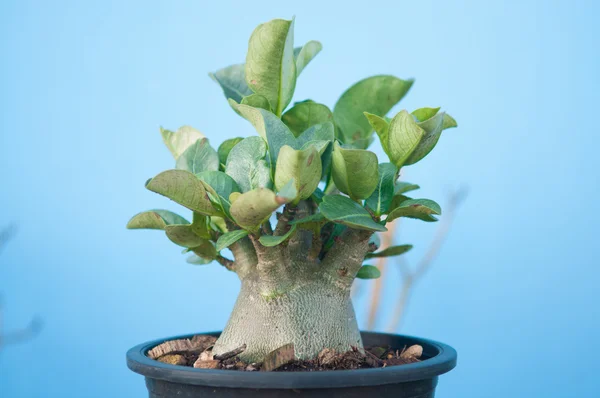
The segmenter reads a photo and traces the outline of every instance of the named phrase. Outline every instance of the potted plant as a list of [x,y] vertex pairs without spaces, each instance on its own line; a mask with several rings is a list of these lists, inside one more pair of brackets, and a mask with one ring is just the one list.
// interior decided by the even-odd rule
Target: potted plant
[[[386,230],[386,224],[402,216],[433,223],[442,210],[434,200],[409,198],[406,194],[416,186],[398,180],[401,169],[419,162],[434,148],[443,130],[457,126],[454,118],[436,108],[421,108],[411,112],[402,110],[390,119],[385,116],[406,94],[414,82],[383,74],[362,80],[343,93],[331,112],[327,106],[308,99],[290,106],[299,74],[321,50],[321,44],[315,41],[293,48],[293,21],[278,19],[259,25],[251,35],[245,64],[236,64],[210,75],[220,85],[233,111],[250,122],[258,135],[225,140],[215,151],[203,134],[187,125],[174,132],[161,128],[162,138],[176,160],[175,168],[161,173],[146,182],[146,188],[170,199],[192,211],[191,221],[167,210],[153,210],[134,215],[127,228],[164,230],[168,238],[189,253],[188,263],[205,264],[215,261],[239,276],[242,288],[229,320],[222,332],[157,340],[134,348],[128,352],[128,367],[146,376],[150,397],[257,396],[359,396],[432,397],[438,375],[455,367],[456,351],[442,343],[402,336],[359,332],[349,292],[355,278],[378,278],[377,268],[364,264],[366,258],[400,255],[411,248],[410,244],[379,249],[377,233]],[[380,163],[375,153],[367,150],[376,133],[388,158]],[[232,258],[222,251],[230,249]]]

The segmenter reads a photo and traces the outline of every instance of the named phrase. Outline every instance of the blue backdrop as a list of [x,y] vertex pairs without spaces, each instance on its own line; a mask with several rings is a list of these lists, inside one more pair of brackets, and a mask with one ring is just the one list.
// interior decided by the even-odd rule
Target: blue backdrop
[[[257,24],[275,17],[296,17],[296,43],[319,39],[325,48],[300,77],[295,100],[310,98],[331,105],[352,82],[380,72],[416,78],[416,85],[396,110],[441,105],[457,118],[460,128],[446,132],[432,155],[407,171],[406,179],[421,184],[423,196],[444,201],[448,189],[465,183],[471,190],[438,261],[416,290],[402,332],[443,340],[459,350],[459,368],[441,378],[439,397],[593,396],[597,386],[600,315],[598,308],[599,259],[598,228],[600,213],[593,207],[600,192],[597,125],[594,121],[599,91],[598,3],[593,1],[469,1],[271,2],[27,1],[5,0],[0,5],[0,225],[17,222],[18,234],[0,255],[0,287],[5,303],[4,328],[17,329],[37,313],[46,322],[41,334],[28,344],[6,347],[0,353],[0,397],[144,397],[144,381],[125,367],[124,352],[136,343],[169,335],[222,328],[238,291],[237,278],[217,265],[196,267],[186,264],[178,249],[157,231],[125,231],[125,223],[135,212],[157,207],[178,208],[143,188],[146,179],[174,165],[157,129],[190,124],[210,136],[214,145],[229,137],[253,134],[250,124],[235,115],[206,73],[244,60],[248,36]],[[414,262],[425,250],[436,227],[406,221],[400,240],[417,246],[407,257]],[[391,311],[399,290],[399,274],[391,272],[386,282],[383,314]],[[366,319],[363,295],[357,304],[360,319]]]

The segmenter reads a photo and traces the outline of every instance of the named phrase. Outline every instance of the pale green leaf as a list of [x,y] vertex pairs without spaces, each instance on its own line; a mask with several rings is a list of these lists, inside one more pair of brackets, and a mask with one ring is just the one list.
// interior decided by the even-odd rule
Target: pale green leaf
[[264,159],[267,153],[267,146],[265,142],[262,138],[254,136],[246,138],[233,147],[229,155],[226,167],[226,173],[233,178],[242,192],[246,192],[256,188],[268,188],[272,186],[269,167]]
[[315,147],[311,146],[303,150],[296,150],[287,145],[282,147],[280,151],[275,174],[275,187],[280,191],[289,180],[294,180],[297,196],[291,199],[294,202],[309,198],[317,187],[321,179],[322,171],[321,159],[319,153]]
[[263,223],[267,221],[275,210],[285,203],[289,203],[289,199],[278,196],[271,190],[264,188],[257,188],[241,195],[233,201],[230,211],[236,223],[241,227],[250,231],[256,232]]
[[221,165],[226,165],[229,154],[233,147],[243,140],[243,138],[241,137],[238,137],[230,139],[224,141],[219,147],[217,151]]
[[380,271],[377,267],[369,265],[363,265],[359,270],[356,276],[356,278],[363,279],[376,279],[380,277],[381,276],[381,272]]
[[168,225],[164,228],[167,236],[171,241],[180,246],[188,248],[191,248],[202,245],[206,240],[196,234],[190,224],[184,225]]
[[189,126],[183,126],[175,132],[162,128],[160,129],[163,140],[165,144],[172,154],[175,159],[178,159],[188,148],[199,140],[205,138],[203,134],[197,130]]
[[222,69],[214,73],[210,73],[209,76],[220,85],[227,99],[232,99],[239,103],[245,97],[253,94],[251,89],[247,86],[245,75],[245,64],[236,64]]
[[294,178],[291,178],[290,180],[279,189],[277,195],[281,197],[286,198],[291,201],[292,201],[298,196],[298,192]]
[[351,87],[343,94],[335,105],[333,113],[336,124],[341,131],[344,143],[350,144],[356,141],[368,139],[373,131],[369,122],[363,113],[367,112],[382,117],[386,115],[391,109],[396,104],[403,98],[413,84],[413,80],[403,80],[387,75],[380,75],[367,78],[360,81]]
[[440,107],[434,108],[429,107],[426,107],[415,110],[411,114],[416,117],[417,121],[418,122],[422,122],[429,119],[433,117],[437,114],[440,109]]
[[205,265],[210,263],[215,260],[201,257],[194,254],[193,254],[186,259],[186,263],[197,265]]
[[159,174],[147,182],[146,188],[161,195],[165,196],[172,200],[189,209],[208,215],[217,215],[218,211],[214,209],[202,183],[194,174],[184,170],[169,170]]
[[268,99],[263,96],[257,94],[253,94],[251,95],[243,98],[241,102],[242,105],[247,105],[256,108],[264,109],[270,112],[271,112],[271,108]]
[[408,182],[397,181],[395,185],[394,195],[400,195],[405,193],[408,192],[420,189],[419,185]]
[[218,171],[207,171],[197,174],[197,176],[204,184],[205,189],[213,195],[209,195],[209,196],[214,206],[226,215],[229,216],[229,212],[231,204],[229,200],[230,195],[234,192],[241,192],[240,188],[233,178],[225,173]]
[[379,174],[377,187],[370,197],[366,201],[365,205],[373,211],[376,216],[380,216],[388,211],[392,202],[394,195],[394,183],[397,177],[398,170],[395,165],[388,163],[381,163],[378,168],[378,174]]
[[214,170],[219,170],[219,158],[217,153],[210,145],[208,139],[204,138],[197,141],[186,149],[176,161],[176,168],[178,169],[190,171],[192,173],[196,174],[203,171]]
[[293,235],[296,230],[296,225],[292,225],[288,232],[286,234],[279,236],[266,235],[262,235],[259,239],[260,242],[263,246],[270,247],[276,246],[282,243],[288,239]]
[[260,25],[252,33],[249,43],[245,69],[247,84],[255,93],[266,97],[271,105],[271,109],[279,116],[290,102],[293,95],[296,83],[296,63],[294,58],[293,41],[293,28],[294,22],[280,19],[276,19]]
[[139,213],[132,217],[127,224],[127,229],[149,229],[164,230],[165,226],[175,224],[189,224],[189,221],[173,212],[166,210],[157,209]]
[[357,149],[344,149],[336,142],[334,146],[332,161],[332,176],[336,186],[341,192],[345,193],[355,200],[368,198],[373,193],[377,186],[378,182],[378,160],[376,154],[369,151]]
[[389,257],[396,256],[403,254],[407,252],[414,247],[411,245],[398,245],[396,246],[392,246],[385,249],[381,251],[373,253],[368,253],[365,258]]
[[224,218],[217,216],[211,216],[210,221],[210,225],[213,230],[218,231],[224,233],[228,232],[228,229]]
[[389,147],[388,149],[389,141],[388,135],[389,129],[389,123],[383,118],[376,115],[365,112],[365,116],[370,124],[377,134],[380,140],[383,149],[386,154],[389,153]]
[[230,246],[239,240],[247,236],[249,231],[243,230],[236,230],[228,232],[224,234],[219,237],[216,243],[216,247],[217,253],[224,249]]
[[363,229],[373,231],[386,231],[387,229],[379,223],[375,222],[367,210],[349,198],[339,195],[329,195],[324,197],[322,202],[319,206],[320,212],[329,220],[336,223],[342,224],[355,229]]
[[433,150],[439,139],[443,130],[446,128],[455,127],[456,123],[453,118],[443,112],[437,114],[431,118],[417,124],[424,132],[423,136],[415,149],[404,163],[408,165],[414,164],[421,160]]
[[196,212],[194,212],[193,217],[193,221],[191,225],[191,229],[195,234],[204,239],[210,240],[212,238],[210,224],[210,217]]
[[310,62],[322,49],[322,44],[317,41],[310,41],[302,47],[298,47],[294,49],[294,57],[296,65],[296,75],[299,76],[303,70]]
[[297,137],[311,127],[315,125],[333,121],[333,115],[330,109],[325,105],[310,101],[311,102],[299,102],[294,104],[294,106],[284,113],[282,117],[283,122],[287,125],[296,137]]
[[386,222],[389,222],[400,217],[405,217],[419,219],[429,222],[437,221],[437,219],[434,215],[441,215],[441,207],[434,201],[427,199],[409,199],[401,202],[399,206],[392,210],[387,217]]
[[396,115],[391,121],[388,132],[388,155],[390,159],[398,168],[402,167],[416,149],[424,135],[425,131],[419,126],[412,115],[403,110]]

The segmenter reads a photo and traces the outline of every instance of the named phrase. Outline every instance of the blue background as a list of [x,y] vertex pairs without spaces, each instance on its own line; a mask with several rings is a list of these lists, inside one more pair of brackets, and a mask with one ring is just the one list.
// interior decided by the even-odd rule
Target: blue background
[[[598,305],[599,261],[597,197],[600,193],[597,110],[599,87],[598,4],[592,1],[448,1],[291,2],[3,1],[0,6],[0,225],[16,222],[20,230],[0,256],[0,290],[5,298],[5,329],[18,329],[36,313],[46,322],[41,334],[32,342],[0,351],[0,396],[5,397],[145,397],[144,381],[125,367],[124,352],[137,343],[164,336],[223,328],[239,287],[236,277],[216,265],[196,267],[185,264],[179,250],[157,231],[126,231],[124,225],[133,213],[155,207],[178,208],[142,187],[146,179],[174,165],[157,129],[193,125],[218,143],[225,138],[253,133],[250,125],[231,111],[217,86],[206,73],[244,60],[248,36],[256,25],[272,18],[296,16],[296,44],[318,38],[325,48],[300,77],[295,100],[310,98],[333,106],[339,95],[357,79],[384,72],[417,79],[413,89],[396,110],[441,105],[459,120],[459,129],[447,131],[430,157],[407,170],[406,178],[423,186],[421,194],[443,202],[449,189],[466,183],[471,190],[438,261],[416,289],[402,332],[442,340],[459,350],[459,367],[441,378],[439,397],[547,397],[592,396],[598,393],[597,381],[600,322]],[[400,241],[417,245],[407,258],[414,263],[426,249],[436,226],[405,222]],[[391,271],[386,281],[383,314],[391,312],[399,290],[399,273]],[[365,294],[357,301],[358,316],[365,322]],[[384,329],[388,321],[383,317],[376,328]]]

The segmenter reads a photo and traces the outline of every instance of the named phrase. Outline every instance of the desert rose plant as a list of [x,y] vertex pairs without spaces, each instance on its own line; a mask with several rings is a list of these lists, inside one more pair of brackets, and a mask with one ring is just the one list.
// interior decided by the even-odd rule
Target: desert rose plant
[[[258,26],[251,35],[245,64],[232,65],[209,75],[221,87],[233,111],[250,122],[256,131],[256,136],[226,140],[215,150],[198,130],[185,126],[176,131],[161,129],[164,142],[175,158],[175,168],[161,173],[146,183],[146,188],[170,199],[192,211],[191,220],[166,210],[151,210],[136,215],[128,222],[128,229],[164,229],[168,238],[191,254],[189,263],[204,264],[216,261],[240,277],[241,290],[230,319],[213,349],[216,355],[247,345],[240,357],[248,362],[259,361],[275,349],[293,342],[297,359],[311,359],[326,347],[342,352],[363,347],[350,296],[351,286],[356,278],[378,278],[378,268],[362,264],[369,258],[402,254],[410,249],[410,244],[379,249],[377,233],[386,230],[386,224],[402,216],[433,222],[441,212],[440,206],[430,199],[413,199],[405,195],[416,185],[398,181],[400,170],[420,161],[434,148],[443,130],[456,126],[455,120],[438,108],[422,108],[409,112],[404,109],[391,118],[385,116],[408,92],[414,82],[387,75],[378,75],[359,81],[342,94],[332,111],[326,105],[310,100],[299,101],[289,108],[300,73],[322,49],[319,42],[311,41],[300,47],[293,47],[293,21],[277,19]],[[375,132],[388,159],[380,163],[375,153],[366,149],[374,140]],[[230,249],[234,258],[228,258],[225,249]]]

